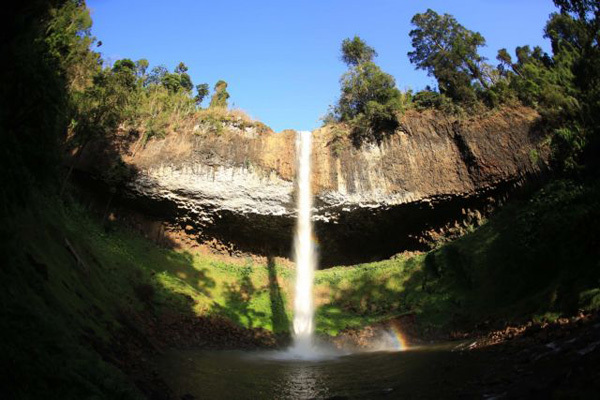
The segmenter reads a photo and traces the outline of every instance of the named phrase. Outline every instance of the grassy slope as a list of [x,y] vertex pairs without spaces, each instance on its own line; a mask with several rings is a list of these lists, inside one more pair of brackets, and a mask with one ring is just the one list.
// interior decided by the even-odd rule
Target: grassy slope
[[547,186],[525,202],[514,202],[505,208],[490,221],[474,232],[427,254],[406,259],[401,257],[351,268],[332,268],[317,275],[318,292],[326,299],[327,304],[319,309],[318,324],[324,332],[335,333],[342,325],[359,326],[365,321],[381,319],[413,312],[422,331],[473,328],[477,323],[535,318],[555,318],[561,314],[573,314],[579,309],[591,309],[600,307],[600,186],[596,183],[585,186],[559,180]]
[[[267,265],[229,265],[216,258],[163,249],[134,233],[114,226],[108,234],[89,213],[73,204],[66,206],[55,200],[39,199],[37,208],[24,211],[3,226],[2,257],[7,261],[1,269],[0,307],[2,311],[0,348],[5,360],[0,382],[4,388],[22,388],[29,396],[42,397],[51,390],[59,398],[78,398],[93,392],[100,398],[134,398],[138,395],[121,372],[91,348],[110,346],[126,317],[149,310],[156,315],[174,310],[190,315],[222,315],[243,326],[286,332],[289,328],[293,270],[270,261]],[[409,258],[402,256],[375,263],[329,269],[316,273],[317,329],[321,334],[334,334],[347,327],[355,327],[409,313],[415,314],[418,325],[423,331],[469,328],[482,321],[546,317],[575,312],[578,308],[598,308],[600,304],[600,192],[598,184],[583,186],[565,182],[554,182],[527,202],[512,204],[475,232],[429,253]],[[64,244],[69,241],[83,263],[79,264]]]

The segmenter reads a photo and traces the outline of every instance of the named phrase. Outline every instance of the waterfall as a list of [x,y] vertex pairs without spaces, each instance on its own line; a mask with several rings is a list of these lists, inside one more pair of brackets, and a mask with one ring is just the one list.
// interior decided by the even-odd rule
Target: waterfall
[[296,269],[296,281],[293,324],[294,340],[293,349],[295,353],[306,354],[311,352],[313,343],[314,321],[313,288],[313,280],[316,261],[315,252],[312,237],[312,223],[311,219],[312,207],[311,178],[311,131],[299,131],[296,139],[297,165],[297,221],[294,244]]

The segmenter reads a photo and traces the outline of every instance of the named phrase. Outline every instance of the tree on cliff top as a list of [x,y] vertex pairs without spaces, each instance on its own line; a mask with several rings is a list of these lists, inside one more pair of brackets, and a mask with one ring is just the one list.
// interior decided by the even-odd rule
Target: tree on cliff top
[[348,38],[344,39],[341,46],[342,54],[341,59],[349,66],[356,66],[365,62],[371,62],[377,55],[376,51],[357,36],[356,36],[351,40]]
[[50,10],[46,32],[45,41],[48,46],[50,53],[60,63],[60,72],[65,74],[69,90],[83,91],[92,84],[93,76],[100,68],[100,58],[99,54],[89,50],[95,40],[91,33],[92,19],[84,1],[78,0],[53,1],[48,4],[57,3]]
[[200,106],[203,101],[209,93],[209,86],[206,82],[202,84],[196,85],[196,89],[197,93],[195,97],[194,96],[194,100],[197,106]]
[[369,46],[356,35],[352,40],[346,38],[342,43],[341,49],[342,53],[341,59],[348,65],[349,69],[340,79],[341,89],[341,95],[333,111],[335,119],[340,122],[348,122],[352,128],[351,135],[355,145],[359,145],[364,141],[374,140],[380,142],[384,134],[392,133],[398,126],[397,113],[401,107],[401,93],[396,87],[394,78],[380,69],[372,60],[377,54],[373,48]]
[[409,32],[414,50],[408,53],[410,60],[417,68],[427,71],[428,75],[433,76],[437,79],[440,92],[458,102],[469,103],[476,101],[476,88],[473,84],[480,85],[482,89],[487,89],[490,83],[485,73],[484,58],[478,54],[477,49],[485,44],[485,40],[480,33],[468,30],[449,14],[440,15],[429,8],[425,13],[415,15],[411,21],[416,28]]
[[227,108],[228,105],[227,101],[230,96],[226,89],[228,85],[225,81],[219,80],[215,85],[214,89],[214,93],[211,99],[210,108]]
[[179,79],[179,86],[189,93],[193,90],[193,84],[190,76],[187,72],[189,68],[182,62],[180,62],[173,72],[177,75]]

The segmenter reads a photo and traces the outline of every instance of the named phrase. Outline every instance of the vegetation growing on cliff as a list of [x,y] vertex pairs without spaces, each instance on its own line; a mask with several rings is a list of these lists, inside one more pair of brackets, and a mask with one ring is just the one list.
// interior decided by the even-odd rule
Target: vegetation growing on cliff
[[64,81],[63,91],[64,105],[56,102],[61,111],[55,114],[64,119],[54,138],[61,151],[53,152],[54,156],[67,155],[71,165],[75,164],[91,143],[100,143],[109,152],[115,153],[110,166],[105,166],[101,173],[106,180],[119,181],[129,175],[118,154],[111,150],[118,134],[126,134],[135,144],[129,149],[134,154],[152,139],[160,139],[171,133],[193,133],[198,126],[218,132],[229,125],[256,128],[261,132],[269,130],[266,126],[253,120],[239,110],[229,116],[227,85],[223,80],[216,83],[210,109],[202,109],[202,104],[209,95],[209,85],[204,83],[194,86],[185,63],[179,62],[171,72],[163,65],[151,67],[148,60],[142,59],[136,61],[126,58],[115,61],[112,65],[105,63],[91,47],[101,45],[91,34],[91,17],[84,1],[66,0],[49,4],[46,18],[38,23],[45,31],[39,33],[38,46],[43,47],[47,53],[45,62],[51,61],[57,65],[53,73]]
[[[544,116],[544,124],[550,128],[555,167],[572,171],[582,165],[597,167],[588,155],[598,150],[598,88],[600,72],[600,54],[598,33],[600,6],[595,2],[588,2],[555,0],[555,4],[560,11],[551,15],[545,29],[545,36],[551,40],[553,55],[546,54],[538,47],[531,49],[528,45],[517,47],[515,62],[506,49],[500,49],[497,58],[499,63],[495,69],[477,53],[477,47],[485,45],[485,39],[479,34],[467,30],[449,15],[441,16],[431,10],[415,16],[412,21],[416,28],[410,33],[415,51],[409,53],[412,62],[435,76],[438,82],[440,96],[448,96],[459,106],[469,110],[481,103],[491,107],[516,101],[535,108]],[[436,95],[428,91],[423,97],[430,99]],[[445,103],[429,101],[430,105],[437,106]]]
[[357,148],[364,141],[375,141],[380,142],[385,135],[393,133],[398,126],[398,118],[397,113],[401,106],[401,93],[396,87],[395,79],[390,75],[384,72],[372,61],[377,55],[376,51],[357,36],[352,39],[344,39],[341,46],[341,58],[349,69],[340,79],[341,93],[339,100],[325,121],[349,124],[350,128],[350,135]]
[[437,81],[437,88],[428,87],[416,93],[409,92],[402,94],[397,90],[393,77],[384,73],[372,62],[377,53],[359,38],[347,39],[342,44],[342,60],[348,64],[350,71],[342,77],[340,99],[325,122],[337,121],[349,125],[348,131],[356,146],[365,140],[378,141],[387,133],[393,132],[398,125],[398,119],[403,110],[410,108],[422,109],[435,108],[451,114],[471,113],[502,106],[520,104],[538,109],[544,119],[542,124],[546,127],[553,152],[554,166],[556,170],[575,172],[586,166],[598,169],[597,157],[591,156],[600,149],[598,128],[600,74],[599,21],[600,7],[597,2],[562,0],[554,0],[559,12],[552,14],[545,27],[545,37],[551,40],[552,54],[544,53],[540,47],[531,48],[526,45],[517,47],[515,61],[507,49],[499,49],[497,59],[498,63],[495,67],[477,51],[487,42],[480,33],[468,30],[449,14],[441,15],[430,9],[413,17],[414,28],[409,35],[414,49],[407,54],[416,68],[424,70]]
[[226,108],[228,104],[227,101],[230,96],[226,89],[228,85],[225,81],[220,80],[215,84],[213,97],[211,98],[210,107],[213,108]]
[[352,127],[351,135],[355,145],[359,146],[364,140],[373,140],[380,142],[384,135],[393,133],[398,127],[398,113],[402,107],[403,96],[397,88],[394,78],[380,69],[372,60],[378,54],[357,36],[352,39],[345,39],[342,43],[342,59],[350,69],[341,77],[341,96],[333,111],[332,117],[343,123],[347,123]]
[[470,105],[477,101],[477,93],[487,89],[490,85],[490,77],[484,73],[485,66],[483,57],[478,54],[477,49],[485,45],[485,40],[481,34],[468,30],[458,23],[455,18],[448,14],[440,15],[429,8],[425,13],[415,15],[411,21],[416,28],[409,33],[414,51],[408,53],[410,60],[419,69],[427,70],[428,75],[435,77],[438,83],[440,94],[447,96],[455,102]]

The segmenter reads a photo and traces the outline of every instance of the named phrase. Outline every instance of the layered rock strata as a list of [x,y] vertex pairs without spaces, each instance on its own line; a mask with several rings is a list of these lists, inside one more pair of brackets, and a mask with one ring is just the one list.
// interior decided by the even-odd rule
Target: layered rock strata
[[[438,229],[459,220],[472,209],[479,216],[516,188],[543,170],[547,157],[538,128],[539,116],[533,109],[509,109],[466,119],[451,118],[435,112],[409,112],[403,118],[399,129],[379,144],[365,144],[359,148],[352,146],[342,127],[324,127],[313,132],[313,190],[315,194],[314,216],[322,263],[326,265],[380,259],[401,251],[422,248],[419,238],[424,231]],[[295,131],[286,131],[257,136],[229,133],[218,135],[179,135],[150,142],[142,151],[124,156],[125,161],[137,170],[136,176],[127,186],[126,197],[150,213],[193,229],[200,240],[215,238],[252,252],[269,253],[286,256],[290,250],[294,220]]]

